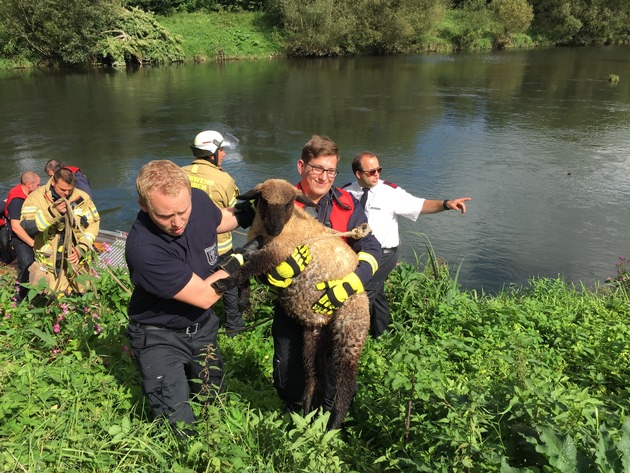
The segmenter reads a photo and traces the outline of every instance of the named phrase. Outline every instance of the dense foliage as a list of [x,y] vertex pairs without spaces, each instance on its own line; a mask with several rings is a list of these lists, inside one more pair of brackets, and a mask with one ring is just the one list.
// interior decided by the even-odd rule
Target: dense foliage
[[[414,53],[433,51],[469,50],[558,45],[586,45],[630,42],[630,2],[611,0],[437,0],[86,0],[4,0],[0,5],[0,65],[8,59],[17,65],[28,62],[67,65],[127,62],[159,63],[181,61],[181,47],[197,51],[189,59],[204,57],[249,57],[252,49],[247,46],[248,38],[270,48],[259,53],[259,57],[270,57],[279,53],[303,56]],[[207,32],[194,28],[199,18],[184,15],[204,15],[218,37],[222,32],[219,20],[227,13],[233,14],[236,33],[228,34],[203,52],[185,42],[199,44]],[[181,46],[178,37],[156,24],[156,20],[169,27],[171,15],[180,15],[177,24],[188,33]],[[217,55],[217,51],[236,50],[237,54]],[[251,12],[259,14],[253,22],[246,14]],[[246,49],[241,56],[239,47]]]
[[305,2],[290,0],[269,0],[268,9],[281,25],[285,36],[289,53],[296,55],[307,55],[320,56],[359,53],[396,53],[408,51],[418,44],[423,34],[429,33],[442,18],[447,2],[443,0],[316,0]]
[[96,42],[96,50],[102,63],[118,66],[133,63],[143,64],[148,63],[158,63],[183,61],[185,55],[180,45],[181,39],[159,24],[155,17],[133,7],[129,10],[125,9],[118,10],[118,19],[116,29],[103,32],[103,36]]
[[51,64],[84,64],[93,61],[93,49],[100,36],[101,32],[111,28],[119,6],[116,0],[3,0],[0,4],[0,44],[4,55],[22,54],[33,60]]
[[0,52],[7,57],[19,56],[36,63],[51,65],[84,65],[98,63],[108,64],[141,62],[148,63],[174,62],[183,60],[179,39],[159,25],[153,15],[134,8],[124,9],[118,0],[11,0],[0,2],[0,44],[4,44]]
[[461,472],[618,472],[630,469],[630,421],[625,418],[630,395],[627,381],[630,367],[628,272],[626,260],[619,260],[618,273],[607,286],[590,290],[572,287],[557,279],[534,279],[526,289],[511,288],[494,297],[460,290],[447,268],[434,257],[417,267],[404,263],[390,277],[388,289],[392,305],[393,331],[376,340],[369,339],[361,360],[358,391],[344,430],[325,433],[327,416],[313,413],[306,417],[283,414],[271,380],[270,304],[264,289],[256,285],[247,331],[233,338],[219,335],[226,367],[227,392],[213,405],[193,404],[201,421],[197,436],[180,440],[168,427],[148,419],[137,368],[129,352],[125,335],[128,278],[124,270],[99,271],[96,294],[49,300],[32,288],[30,302],[17,306],[12,300],[15,271],[0,267],[3,290],[0,295],[0,459],[4,471],[250,471],[367,472],[388,471]]

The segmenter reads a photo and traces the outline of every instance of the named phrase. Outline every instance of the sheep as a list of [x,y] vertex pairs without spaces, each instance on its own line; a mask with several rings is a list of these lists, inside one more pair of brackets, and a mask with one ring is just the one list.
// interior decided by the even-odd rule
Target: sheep
[[256,214],[248,233],[248,239],[262,238],[262,248],[252,253],[246,263],[229,277],[238,285],[248,284],[250,276],[264,275],[288,258],[298,245],[307,245],[312,256],[312,260],[301,274],[294,278],[291,285],[279,291],[277,302],[283,307],[287,314],[298,320],[304,328],[304,362],[306,377],[306,386],[303,402],[304,411],[308,412],[323,401],[326,383],[325,359],[328,348],[332,349],[333,362],[336,370],[336,390],[328,429],[339,429],[348,410],[355,392],[359,358],[368,333],[370,320],[368,298],[365,292],[352,295],[343,305],[331,315],[325,315],[314,312],[311,307],[324,293],[315,287],[317,283],[342,278],[355,270],[358,263],[358,255],[343,241],[342,234],[358,239],[371,232],[367,223],[351,232],[343,234],[326,227],[293,202],[297,201],[311,207],[317,206],[289,182],[281,179],[268,179],[238,198],[257,201]]

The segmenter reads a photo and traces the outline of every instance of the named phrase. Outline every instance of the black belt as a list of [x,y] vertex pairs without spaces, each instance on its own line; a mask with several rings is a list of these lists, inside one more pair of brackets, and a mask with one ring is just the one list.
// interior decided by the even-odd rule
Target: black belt
[[398,249],[398,247],[394,247],[392,248],[382,248],[383,254],[388,254],[396,252]]
[[183,333],[188,335],[192,335],[196,334],[199,330],[205,326],[208,321],[209,321],[210,317],[206,317],[200,322],[196,323],[184,328],[172,328],[161,325],[157,325],[145,324],[137,322],[135,323],[135,327],[149,331],[162,330],[166,330],[177,333]]

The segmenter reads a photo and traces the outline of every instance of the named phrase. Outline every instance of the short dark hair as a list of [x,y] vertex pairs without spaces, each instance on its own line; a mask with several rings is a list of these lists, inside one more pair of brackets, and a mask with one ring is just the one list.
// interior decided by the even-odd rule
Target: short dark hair
[[70,185],[74,186],[76,182],[75,174],[70,169],[63,167],[59,167],[54,171],[53,179],[57,182],[60,180]]
[[364,157],[378,158],[375,154],[369,151],[362,151],[355,156],[352,162],[352,170],[354,175],[358,171],[362,171],[363,169],[361,167],[361,162]]
[[336,144],[331,139],[326,136],[313,135],[309,141],[304,146],[302,150],[301,159],[307,165],[311,159],[323,156],[336,156],[339,161],[339,150]]
[[50,176],[49,172],[53,172],[51,173],[54,174],[56,170],[63,167],[63,163],[60,161],[55,159],[51,159],[46,163],[45,168],[45,173]]

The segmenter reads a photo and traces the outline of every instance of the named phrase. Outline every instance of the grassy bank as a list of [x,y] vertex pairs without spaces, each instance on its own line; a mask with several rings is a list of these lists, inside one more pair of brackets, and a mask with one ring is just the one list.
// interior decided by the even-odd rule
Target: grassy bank
[[[253,310],[246,318],[252,329],[232,339],[220,334],[228,391],[212,406],[193,405],[201,421],[198,435],[181,441],[169,429],[149,420],[140,387],[139,373],[127,347],[125,333],[127,293],[110,273],[102,272],[96,283],[98,293],[43,303],[15,305],[11,300],[14,271],[1,267],[0,320],[0,461],[3,471],[164,471],[341,472],[414,471],[443,472],[544,471],[594,471],[619,472],[630,460],[630,422],[625,422],[630,393],[627,381],[630,369],[630,303],[624,286],[581,290],[556,279],[534,279],[528,288],[506,291],[494,297],[460,291],[445,267],[436,262],[425,267],[402,264],[392,275],[388,285],[394,323],[391,333],[367,343],[361,361],[358,390],[344,430],[325,434],[326,416],[284,415],[271,381],[272,346],[268,321],[270,306],[263,288],[256,288]],[[114,272],[126,287],[131,286],[124,271]],[[619,269],[627,278],[627,265]]]
[[209,14],[199,13],[184,13],[158,18],[159,22],[173,33],[180,36],[186,60],[191,61],[218,60],[216,59],[272,58],[283,54],[283,45],[278,35],[266,21],[262,13],[248,12],[234,13],[222,12]]

